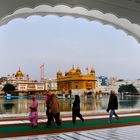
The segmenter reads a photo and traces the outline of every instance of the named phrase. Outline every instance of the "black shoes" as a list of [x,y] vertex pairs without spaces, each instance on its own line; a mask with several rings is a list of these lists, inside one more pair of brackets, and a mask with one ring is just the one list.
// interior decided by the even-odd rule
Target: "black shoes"
[[82,118],[82,122],[84,122],[84,118]]
[[118,115],[117,117],[116,117],[118,121],[119,119]]

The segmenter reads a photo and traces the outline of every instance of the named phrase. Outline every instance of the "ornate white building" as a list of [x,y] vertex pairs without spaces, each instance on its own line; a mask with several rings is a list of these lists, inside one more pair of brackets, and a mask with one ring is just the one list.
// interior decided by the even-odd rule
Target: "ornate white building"
[[7,82],[12,84],[15,85],[17,91],[21,92],[34,91],[41,91],[45,90],[45,86],[44,82],[42,82],[32,81],[29,77],[29,75],[27,75],[23,74],[23,73],[20,69],[19,67],[19,70],[15,73],[17,74],[8,75],[7,80]]
[[45,80],[45,84],[46,90],[51,90],[56,91],[57,89],[57,82],[56,78],[50,78],[52,79],[47,79]]

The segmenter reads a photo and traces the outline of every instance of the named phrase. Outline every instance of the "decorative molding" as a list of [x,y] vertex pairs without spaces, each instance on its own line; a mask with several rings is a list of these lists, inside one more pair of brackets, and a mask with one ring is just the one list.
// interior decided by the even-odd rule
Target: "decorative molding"
[[0,25],[6,24],[7,23],[11,20],[17,18],[26,18],[32,15],[36,15],[45,16],[49,14],[52,14],[60,16],[70,15],[76,18],[82,17],[87,19],[91,21],[93,20],[97,20],[106,25],[106,24],[110,24],[111,25],[117,29],[123,29],[128,35],[132,35],[133,36],[140,42],[140,17],[139,19],[140,13],[140,5],[138,4],[140,0],[29,0],[23,0],[25,1],[17,0],[0,0]]
[[[82,7],[88,10],[88,11],[93,10],[98,10],[104,13],[110,13],[117,16],[119,18],[125,18],[132,22],[132,23],[139,24],[140,24],[140,17],[139,19],[140,11],[140,5],[135,2],[132,3],[132,1],[126,0],[0,0],[0,20],[4,18],[9,15],[13,14],[16,10],[23,8],[30,8],[34,9],[36,7],[40,5],[48,5],[54,7],[58,5],[64,5],[72,8],[77,7]],[[137,1],[138,3],[138,0]]]
[[131,2],[140,4],[140,0],[127,0]]

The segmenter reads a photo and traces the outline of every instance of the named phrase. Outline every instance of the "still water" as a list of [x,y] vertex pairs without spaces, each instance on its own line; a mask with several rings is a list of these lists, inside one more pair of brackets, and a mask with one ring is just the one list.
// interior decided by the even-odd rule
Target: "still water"
[[[27,98],[11,99],[6,99],[2,97],[0,97],[0,114],[13,114],[28,113],[29,111],[29,107],[32,101],[32,99],[31,98]],[[105,110],[107,107],[109,97],[108,95],[104,95],[103,97],[99,99],[91,98],[85,99],[81,99],[81,111],[98,110]],[[119,109],[130,109],[135,108],[140,109],[140,96],[118,96],[119,105]],[[61,112],[67,111],[71,111],[73,102],[75,100],[65,99],[59,99],[60,107]],[[45,105],[45,98],[38,98],[39,109],[39,112],[45,113],[46,108]]]

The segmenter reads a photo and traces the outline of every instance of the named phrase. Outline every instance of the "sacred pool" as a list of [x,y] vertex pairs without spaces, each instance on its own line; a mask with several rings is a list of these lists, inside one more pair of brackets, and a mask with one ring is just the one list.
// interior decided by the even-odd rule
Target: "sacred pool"
[[[30,98],[21,98],[11,99],[7,99],[3,97],[0,97],[0,114],[17,114],[28,113],[29,111],[29,107],[32,101],[32,99]],[[81,105],[81,111],[105,111],[107,107],[109,96],[110,95],[104,95],[103,97],[99,99],[91,98],[81,98],[81,102],[80,107]],[[119,109],[139,109],[140,107],[140,96],[136,96],[137,95],[133,96],[118,96],[119,105]],[[72,99],[59,99],[60,107],[60,111],[63,112],[71,112],[72,106],[74,100]],[[38,111],[41,113],[45,113],[46,107],[45,102],[45,98],[43,97],[39,97],[38,100],[39,107]]]

